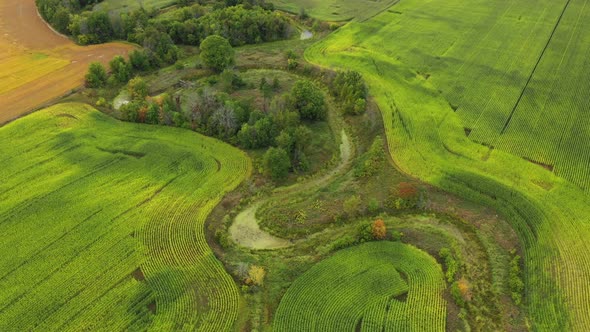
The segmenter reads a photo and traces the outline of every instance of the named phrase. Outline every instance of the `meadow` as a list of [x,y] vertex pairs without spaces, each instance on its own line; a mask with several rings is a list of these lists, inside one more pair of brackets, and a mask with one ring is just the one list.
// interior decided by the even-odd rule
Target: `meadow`
[[[489,143],[481,144],[473,141],[478,132],[490,133],[482,136],[502,141],[503,125],[508,133],[519,113],[526,117],[525,110],[517,108],[511,117],[511,108],[534,96],[542,100],[552,100],[553,126],[561,127],[558,114],[568,112],[568,117],[560,118],[583,122],[586,117],[574,115],[584,109],[571,102],[572,109],[559,106],[556,97],[543,96],[532,90],[536,75],[541,75],[544,61],[550,61],[551,49],[559,48],[558,40],[550,37],[566,27],[568,12],[577,4],[542,2],[543,6],[527,2],[512,3],[497,1],[493,7],[486,2],[431,1],[427,4],[410,1],[395,6],[366,22],[351,23],[307,50],[306,59],[325,66],[358,70],[363,74],[382,113],[391,155],[397,166],[403,171],[443,189],[494,208],[509,220],[518,234],[525,251],[525,277],[527,309],[531,327],[538,330],[565,330],[584,331],[590,323],[590,288],[586,277],[590,275],[589,246],[586,239],[590,236],[590,200],[579,184],[558,176],[551,170],[499,149]],[[574,168],[584,160],[587,150],[583,142],[560,149],[562,155],[575,151],[578,162],[569,162]],[[584,36],[571,29],[572,43],[584,48]],[[562,59],[582,57],[583,53],[569,53],[570,48],[562,44]],[[532,107],[527,112],[540,123],[548,116],[532,116],[540,109]],[[583,134],[573,125],[573,131],[560,130],[564,136]],[[476,125],[469,127],[468,114],[485,111],[474,117]],[[579,68],[565,65],[559,69],[574,71]],[[555,131],[545,131],[548,140]],[[521,139],[529,132],[521,128]],[[481,107],[493,102],[495,106]],[[533,135],[531,140],[541,140]],[[578,173],[587,169],[577,168]],[[502,33],[511,29],[516,32]]]
[[345,21],[354,19],[361,20],[365,20],[373,16],[397,2],[396,0],[330,0],[326,1],[320,0],[272,0],[271,2],[279,9],[293,13],[299,14],[302,9],[309,15],[320,20],[329,21]]
[[119,122],[84,104],[57,104],[0,128],[0,231],[4,235],[0,247],[3,253],[0,269],[0,330],[169,330],[196,329],[221,331],[231,329],[237,318],[239,295],[237,286],[213,254],[205,239],[204,220],[226,192],[230,191],[249,175],[251,164],[245,154],[221,142],[184,130]]
[[273,326],[273,331],[441,331],[445,331],[445,301],[442,295],[445,286],[441,268],[431,256],[414,247],[400,243],[386,242],[373,242],[340,251],[315,265],[293,283],[282,299],[277,311]]
[[176,4],[177,1],[171,0],[110,0],[102,1],[94,6],[94,11],[125,12],[132,11],[141,8],[143,8],[147,10],[158,9],[170,6]]
[[31,111],[36,107],[49,102],[68,93],[83,84],[83,77],[89,63],[95,61],[105,64],[115,55],[119,54],[124,55],[135,47],[131,45],[118,43],[113,43],[83,47],[78,46],[68,39],[53,32],[37,14],[34,0],[19,1],[15,0],[8,0],[0,3],[0,125]]

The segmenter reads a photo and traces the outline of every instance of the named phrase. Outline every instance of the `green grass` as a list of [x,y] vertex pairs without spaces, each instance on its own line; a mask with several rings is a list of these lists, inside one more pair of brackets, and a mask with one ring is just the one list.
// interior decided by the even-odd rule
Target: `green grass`
[[177,2],[174,0],[106,0],[101,2],[94,6],[94,11],[103,11],[127,12],[143,8],[147,10],[154,9],[159,9],[170,6],[175,4]]
[[299,14],[301,9],[304,8],[307,14],[315,18],[326,21],[344,21],[354,19],[362,20],[367,19],[390,6],[396,2],[396,0],[271,0],[270,2],[274,3],[276,8],[293,13]]
[[[456,71],[464,67],[485,68],[476,61],[492,61],[506,57],[531,43],[539,45],[517,54],[527,57],[532,53],[540,54],[544,42],[535,40],[540,34],[551,32],[552,26],[544,23],[544,17],[558,18],[560,8],[559,3],[532,4],[528,2],[513,3],[510,7],[503,1],[474,3],[433,1],[428,5],[409,0],[366,22],[350,24],[306,51],[307,60],[323,65],[357,70],[362,72],[382,113],[392,158],[403,171],[444,189],[495,208],[510,220],[525,248],[525,263],[526,303],[532,328],[540,330],[571,330],[584,331],[590,324],[590,246],[587,240],[590,235],[590,199],[581,189],[545,169],[511,154],[473,142],[464,134],[465,120],[450,98],[453,85],[445,86],[443,82],[468,80],[471,91],[466,88],[462,93],[467,98],[472,90],[473,99],[495,96],[494,101],[503,101],[499,94],[503,86],[509,91],[512,85],[503,80],[496,86],[489,86],[489,82],[502,76],[492,77],[499,69],[477,73]],[[512,64],[513,70],[504,69],[506,75],[515,75],[514,81],[519,83],[517,69],[526,74],[526,64],[531,71],[531,59],[522,64]],[[515,40],[515,35],[531,35],[531,40]],[[480,40],[487,40],[486,45],[468,49]],[[466,52],[472,54],[467,61],[459,55]],[[513,56],[509,59],[524,61],[521,56]],[[427,59],[434,63],[429,67],[424,64]],[[465,24],[471,24],[471,29],[463,29]],[[486,23],[487,30],[477,28]],[[456,35],[448,35],[455,28]],[[499,48],[505,52],[494,53]],[[541,22],[537,26],[529,22]],[[503,26],[506,30],[494,30]],[[582,161],[584,154],[579,152]]]
[[239,295],[237,287],[210,250],[205,239],[204,228],[205,218],[226,192],[236,187],[250,171],[249,159],[240,151],[218,141],[184,130],[119,122],[83,104],[60,104],[33,114],[0,128],[0,230],[2,234],[0,268],[0,331],[48,330],[174,330],[199,328],[218,331],[230,330],[237,318]]
[[414,247],[400,243],[386,242],[373,242],[340,251],[315,265],[292,284],[281,301],[273,323],[273,331],[352,331],[356,330],[365,331],[445,331],[446,306],[442,295],[445,287],[441,268],[431,256]]

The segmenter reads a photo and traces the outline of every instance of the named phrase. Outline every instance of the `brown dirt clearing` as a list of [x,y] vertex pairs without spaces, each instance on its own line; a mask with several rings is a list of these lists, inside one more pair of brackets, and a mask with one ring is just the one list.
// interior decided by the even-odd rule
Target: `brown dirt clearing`
[[[3,124],[29,112],[40,106],[68,93],[83,84],[85,74],[89,63],[96,61],[106,64],[116,55],[126,55],[134,48],[131,44],[113,43],[83,47],[77,45],[67,38],[56,33],[38,16],[34,0],[3,0],[0,4],[0,80],[12,80],[13,84],[0,93],[0,124]],[[64,61],[54,67],[49,68],[41,66],[34,71],[29,68],[36,65],[36,59],[45,57]],[[23,67],[15,69],[15,63],[19,63]]]

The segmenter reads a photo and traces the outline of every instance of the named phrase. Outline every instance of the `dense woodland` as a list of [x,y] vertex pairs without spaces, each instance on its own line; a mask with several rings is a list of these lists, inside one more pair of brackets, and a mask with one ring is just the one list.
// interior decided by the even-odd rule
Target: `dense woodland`
[[93,5],[100,1],[52,0],[36,0],[41,16],[58,31],[71,36],[78,43],[82,45],[102,43],[112,40],[126,40],[143,46],[149,56],[151,66],[159,66],[166,63],[171,64],[177,60],[179,51],[175,44],[198,45],[209,35],[219,35],[229,40],[233,46],[266,42],[286,38],[290,33],[290,26],[288,20],[274,11],[272,6],[261,1],[224,1],[206,5],[196,1],[180,0],[177,5],[163,11],[140,9],[130,12],[117,12],[93,11]]

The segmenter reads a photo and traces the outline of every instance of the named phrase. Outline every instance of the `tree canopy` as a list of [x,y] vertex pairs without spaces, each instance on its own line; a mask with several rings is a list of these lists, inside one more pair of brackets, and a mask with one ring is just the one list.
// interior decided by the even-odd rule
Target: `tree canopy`
[[200,55],[201,59],[206,66],[218,72],[222,71],[234,62],[234,51],[228,40],[218,35],[212,35],[203,40],[200,46]]
[[108,78],[107,72],[102,64],[98,62],[94,62],[89,65],[89,70],[85,77],[85,83],[87,87],[92,88],[99,88],[105,85]]
[[326,118],[327,110],[324,96],[322,92],[315,84],[308,80],[299,80],[294,85],[291,91],[292,100],[294,109],[298,111],[302,119],[313,120],[322,120]]
[[264,167],[265,173],[267,173],[273,180],[278,181],[282,180],[286,178],[289,172],[291,165],[287,152],[281,148],[277,148],[271,147],[265,154],[263,160]]

